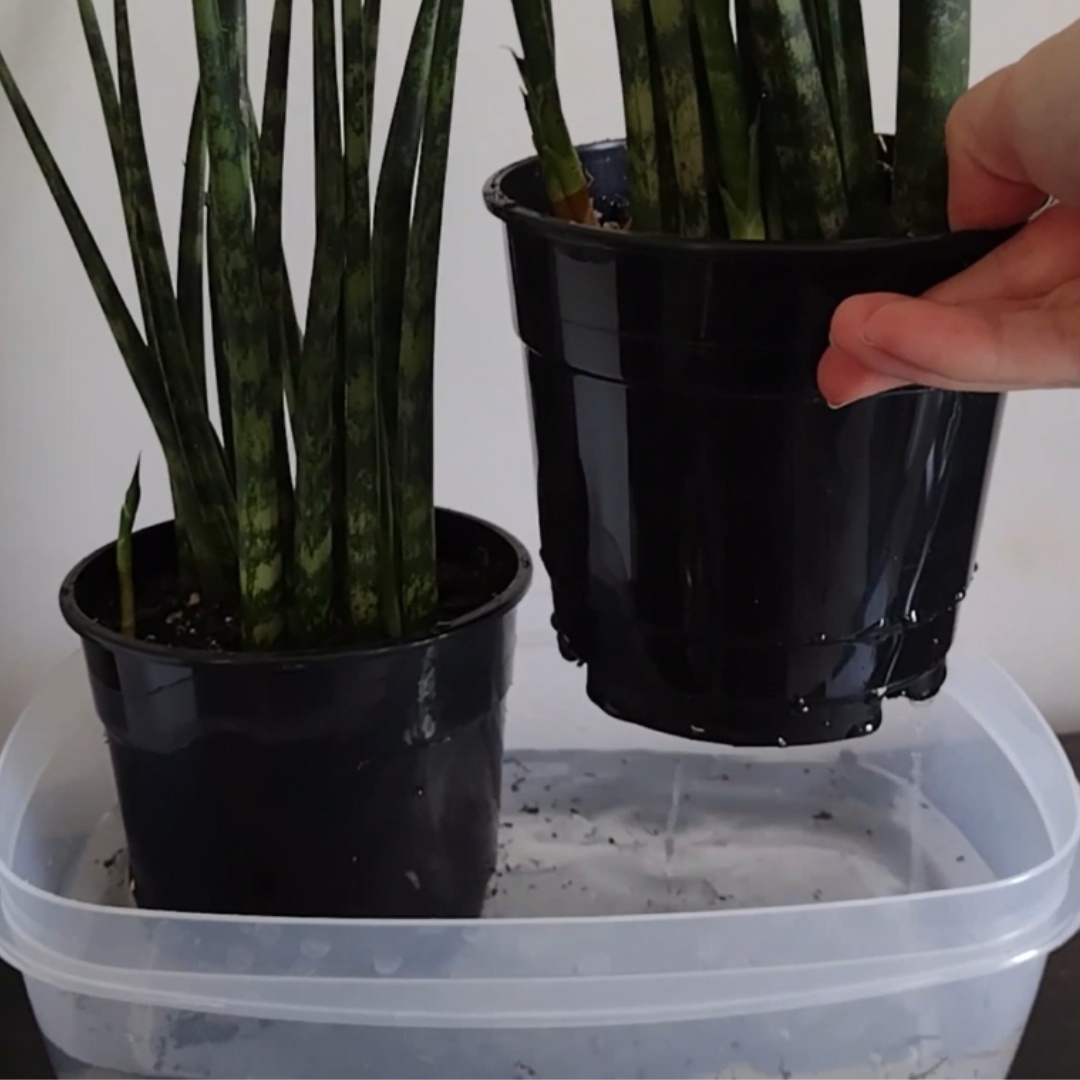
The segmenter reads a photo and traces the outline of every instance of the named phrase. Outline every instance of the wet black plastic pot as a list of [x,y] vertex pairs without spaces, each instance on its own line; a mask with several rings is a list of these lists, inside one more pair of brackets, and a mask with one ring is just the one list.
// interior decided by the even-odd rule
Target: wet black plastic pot
[[[511,681],[516,609],[531,581],[531,564],[522,546],[505,532],[465,515],[440,510],[436,523],[440,566],[475,582],[476,607],[427,638],[373,649],[265,655],[183,650],[125,638],[99,624],[100,613],[116,605],[115,548],[105,547],[74,570],[63,586],[60,605],[67,620],[82,638],[96,709],[106,729],[126,831],[137,902],[146,908],[217,913],[320,917],[454,918],[478,916],[495,863],[505,698]],[[175,543],[171,524],[140,531],[135,540],[136,587],[175,573]]]
[[[587,665],[590,697],[612,716],[688,737],[743,746],[822,742],[870,733],[880,724],[883,697],[931,697],[942,685],[960,603],[968,587],[1001,406],[999,397],[906,389],[835,412],[817,392],[815,375],[835,306],[848,295],[877,290],[918,294],[971,264],[1003,240],[1003,234],[961,234],[929,239],[816,244],[700,242],[571,226],[544,215],[545,197],[535,160],[514,165],[489,181],[485,199],[507,228],[517,327],[525,346],[534,425],[543,561],[552,578],[556,626],[564,654]],[[623,147],[607,142],[581,151],[599,201],[618,201],[626,191]]]

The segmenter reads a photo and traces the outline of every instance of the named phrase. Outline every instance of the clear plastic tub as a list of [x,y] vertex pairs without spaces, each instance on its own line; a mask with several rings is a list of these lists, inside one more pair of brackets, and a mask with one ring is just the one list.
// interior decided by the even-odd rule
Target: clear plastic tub
[[788,1076],[1005,1077],[1030,1011],[1048,953],[1074,933],[1080,920],[1080,874],[1074,871],[1080,826],[1078,787],[1057,739],[1024,695],[988,660],[958,652],[945,693],[930,706],[889,705],[883,731],[863,741],[814,748],[748,752],[693,745],[611,721],[586,703],[580,673],[544,643],[522,643],[511,704],[501,864],[487,919],[469,923],[375,923],[178,916],[130,909],[108,756],[77,657],[60,670],[23,717],[0,759],[0,954],[24,972],[36,1014],[61,1077],[775,1077]]

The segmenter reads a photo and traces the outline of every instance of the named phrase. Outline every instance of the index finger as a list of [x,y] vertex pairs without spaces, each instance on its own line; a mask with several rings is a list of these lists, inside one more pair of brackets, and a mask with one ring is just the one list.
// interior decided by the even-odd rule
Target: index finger
[[949,119],[946,135],[950,162],[950,220],[954,229],[1001,227],[1023,221],[1051,196],[1073,207],[1080,207],[1080,112],[1075,105],[1080,92],[1080,20],[1032,50],[1018,62],[977,85],[958,101]]
[[959,99],[948,119],[946,137],[949,162],[949,221],[954,230],[1008,227],[1024,221],[1046,201],[1046,195],[1033,183],[1017,153],[1013,136],[1012,98],[1017,64],[1000,71],[978,84]]

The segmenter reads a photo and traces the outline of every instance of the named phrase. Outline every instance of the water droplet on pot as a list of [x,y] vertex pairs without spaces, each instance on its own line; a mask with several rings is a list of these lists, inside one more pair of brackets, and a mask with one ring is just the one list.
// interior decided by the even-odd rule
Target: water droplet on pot
[[396,956],[378,956],[373,959],[373,966],[376,973],[382,976],[391,976],[398,972],[403,965],[403,958]]
[[828,641],[828,635],[823,632],[816,634],[814,639],[815,643],[820,644],[826,644]]
[[914,609],[912,609],[907,616],[907,621],[912,625],[916,625],[919,620],[918,612]]
[[875,728],[873,723],[867,722],[864,726],[864,732],[867,734],[871,734],[875,732]]
[[955,602],[959,604],[963,602],[966,598],[966,590],[961,590],[956,593],[955,598]]
[[697,735],[705,735],[705,729],[706,728],[694,725],[691,725],[690,729],[692,734]]
[[796,700],[795,705],[798,710],[801,714],[808,714],[810,711],[810,707],[805,698],[800,697]]
[[777,741],[780,748],[787,748],[788,744],[786,739],[780,736]]
[[417,798],[421,798],[425,797],[426,792],[424,786],[417,786],[414,790],[414,796]]

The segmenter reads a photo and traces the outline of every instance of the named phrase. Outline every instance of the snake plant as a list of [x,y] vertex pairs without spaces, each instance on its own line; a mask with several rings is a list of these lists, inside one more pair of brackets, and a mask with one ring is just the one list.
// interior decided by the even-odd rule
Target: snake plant
[[[316,237],[309,303],[301,326],[282,248],[283,169],[293,20],[293,0],[274,0],[261,116],[257,116],[248,87],[249,51],[246,0],[191,0],[200,75],[193,99],[175,269],[170,264],[146,151],[127,0],[114,0],[115,52],[111,59],[93,0],[77,1],[115,166],[138,290],[138,320],[129,308],[2,54],[0,82],[60,211],[165,454],[174,506],[181,586],[217,603],[239,607],[245,647],[258,649],[392,638],[431,628],[437,609],[432,462],[434,315],[449,138],[464,0],[422,0],[397,96],[390,140],[377,185],[372,184],[371,130],[382,0],[312,0],[316,189]],[[121,570],[129,562],[137,484],[126,500],[120,544]],[[133,610],[129,579],[123,587],[124,627],[130,631]],[[217,389],[218,409],[208,392],[208,368]],[[339,25],[343,78],[338,76]]]
[[[931,234],[947,230],[944,128],[949,110],[968,84],[972,0],[900,0],[900,59],[897,130],[890,149],[875,135],[861,0],[629,0],[610,0],[621,70],[627,134],[628,226],[635,231],[672,233],[691,238],[826,240],[873,236]],[[528,116],[553,214],[583,224],[597,223],[586,177],[562,115],[556,72],[551,0],[512,0],[522,46],[520,62]]]

